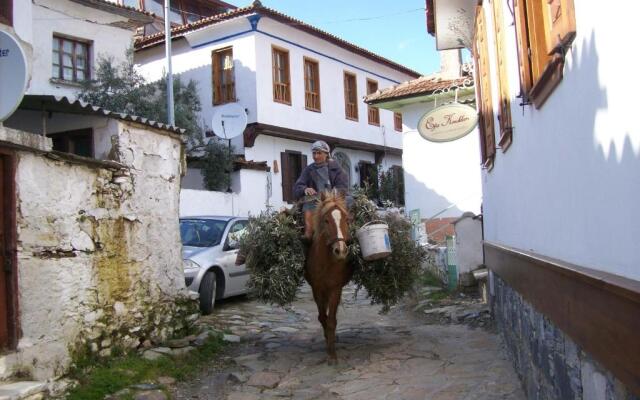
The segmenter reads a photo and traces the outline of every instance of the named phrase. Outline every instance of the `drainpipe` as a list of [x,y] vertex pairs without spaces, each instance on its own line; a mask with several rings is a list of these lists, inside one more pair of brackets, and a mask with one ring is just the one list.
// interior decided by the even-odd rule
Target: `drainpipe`
[[164,0],[165,34],[165,49],[167,68],[167,76],[166,80],[167,88],[167,112],[168,124],[175,127],[174,108],[173,85],[171,55],[171,37],[170,14],[170,0]]

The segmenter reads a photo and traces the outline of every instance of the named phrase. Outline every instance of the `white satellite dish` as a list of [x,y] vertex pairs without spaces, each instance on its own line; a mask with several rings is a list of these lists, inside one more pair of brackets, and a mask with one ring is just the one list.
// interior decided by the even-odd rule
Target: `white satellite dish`
[[0,87],[2,91],[0,98],[0,122],[8,118],[15,110],[21,102],[27,87],[27,64],[24,52],[20,45],[12,35],[0,30]]
[[236,103],[229,103],[216,108],[212,120],[212,128],[215,135],[223,139],[231,139],[238,136],[243,133],[247,125],[247,115],[243,107]]

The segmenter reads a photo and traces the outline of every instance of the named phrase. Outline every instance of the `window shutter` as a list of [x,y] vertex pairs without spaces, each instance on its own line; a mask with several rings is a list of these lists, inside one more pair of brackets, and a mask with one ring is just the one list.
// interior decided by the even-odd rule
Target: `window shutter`
[[573,0],[547,0],[544,5],[545,21],[547,28],[548,36],[547,40],[549,53],[556,52],[561,52],[562,48],[565,47],[572,42],[576,34],[574,9]]
[[304,153],[301,157],[301,170],[299,172],[301,173],[308,164],[307,163],[307,155],[304,155]]
[[502,3],[503,0],[495,0],[492,2],[493,8],[493,17],[495,36],[495,47],[497,59],[499,98],[499,112],[498,116],[500,128],[500,134],[499,145],[503,152],[508,148],[512,140],[512,129],[511,112],[510,95],[508,81],[508,71],[506,63],[505,36]]
[[220,80],[219,60],[217,54],[214,50],[212,53],[212,77],[213,105],[218,105],[221,101],[220,95],[221,96],[219,84]]
[[288,202],[288,203],[292,202],[293,194],[292,192],[293,190],[291,179],[292,172],[289,160],[289,154],[285,152],[281,152],[281,166],[282,164],[281,173],[282,184],[283,196],[283,201]]
[[523,102],[528,102],[528,93],[533,85],[531,70],[530,50],[528,38],[526,5],[522,3],[525,0],[514,0],[514,7],[517,47],[519,64],[521,97]]
[[489,66],[485,18],[482,6],[478,6],[476,13],[476,31],[474,37],[474,48],[473,54],[476,62],[479,116],[482,154],[483,166],[489,169],[493,166],[493,160],[495,153],[495,143],[492,100],[490,81],[491,76]]

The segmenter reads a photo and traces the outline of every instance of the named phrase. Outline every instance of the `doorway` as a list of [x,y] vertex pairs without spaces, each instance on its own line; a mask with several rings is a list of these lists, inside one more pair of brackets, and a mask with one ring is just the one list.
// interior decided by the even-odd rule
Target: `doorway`
[[0,351],[15,349],[17,344],[17,323],[16,319],[17,311],[17,276],[16,265],[17,261],[16,246],[15,193],[15,155],[10,151],[0,148]]

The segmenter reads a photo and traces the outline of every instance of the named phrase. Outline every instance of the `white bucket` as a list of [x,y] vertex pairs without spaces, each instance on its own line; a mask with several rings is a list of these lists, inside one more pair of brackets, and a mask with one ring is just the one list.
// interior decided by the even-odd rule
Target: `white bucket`
[[391,254],[391,248],[388,230],[388,225],[380,221],[372,221],[362,226],[356,233],[357,238],[360,245],[363,258],[367,261],[371,261],[384,258]]

